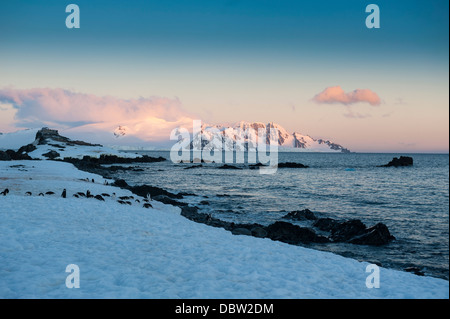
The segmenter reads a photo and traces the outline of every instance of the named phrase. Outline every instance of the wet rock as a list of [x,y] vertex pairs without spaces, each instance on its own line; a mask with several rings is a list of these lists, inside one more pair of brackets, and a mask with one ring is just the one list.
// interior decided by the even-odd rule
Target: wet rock
[[361,221],[357,219],[353,219],[339,224],[332,230],[331,235],[332,240],[336,242],[345,242],[350,241],[353,237],[360,236],[366,233],[366,225],[361,222]]
[[400,156],[400,158],[395,157],[387,164],[379,166],[380,167],[399,167],[412,166],[413,164],[413,159],[412,157],[404,156]]
[[366,229],[364,234],[356,237],[352,238],[349,242],[353,244],[368,245],[372,245],[376,246],[388,244],[391,241],[395,239],[395,237],[391,235],[386,225],[382,223],[379,223],[374,226]]
[[231,231],[233,235],[243,235],[252,236],[252,232],[246,228],[236,228]]
[[320,230],[330,232],[341,223],[331,218],[320,218],[312,225],[315,227],[319,229]]
[[255,163],[257,164],[252,164],[247,167],[250,169],[256,169],[260,167],[264,167],[267,166],[261,163]]
[[117,179],[119,180],[115,180],[115,182],[111,185],[114,186],[122,188],[128,188],[129,186],[126,181],[122,179]]
[[316,234],[312,229],[308,228],[300,227],[286,222],[278,221],[273,224],[269,225],[266,229],[268,233],[268,237],[274,240],[281,241],[287,243],[296,245],[303,243],[309,243],[313,242],[317,243],[321,243],[330,242],[327,238]]
[[309,166],[304,165],[300,163],[288,162],[284,163],[280,163],[278,164],[278,168],[308,168]]
[[189,205],[186,203],[180,202],[168,197],[164,195],[159,195],[155,196],[152,196],[152,199],[163,203],[179,207]]
[[202,164],[198,164],[198,165],[189,166],[184,168],[185,169],[192,169],[204,167],[203,166]]
[[293,211],[282,217],[282,218],[287,219],[297,220],[301,221],[308,220],[317,220],[317,218],[314,214],[313,212],[308,209],[304,209],[304,210],[297,211]]
[[419,276],[425,276],[425,273],[424,272],[420,270],[420,268],[412,266],[410,267],[408,267],[404,269],[406,272],[410,272],[415,274]]
[[142,197],[146,197],[149,193],[152,197],[160,195],[163,195],[169,198],[176,199],[182,199],[183,197],[182,195],[169,192],[161,188],[143,184],[145,185],[133,186],[128,186],[127,189],[128,189],[135,194]]
[[251,230],[251,232],[252,236],[260,238],[264,238],[267,237],[268,233],[264,228],[260,227],[253,227]]
[[222,166],[218,167],[218,169],[233,169],[238,170],[242,169],[242,168],[231,165],[225,164]]

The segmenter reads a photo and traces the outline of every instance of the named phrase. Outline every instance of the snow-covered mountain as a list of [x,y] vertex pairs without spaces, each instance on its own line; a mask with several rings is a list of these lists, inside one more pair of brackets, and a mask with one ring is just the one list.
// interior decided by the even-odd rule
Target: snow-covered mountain
[[[266,131],[266,144],[277,137],[278,150],[286,152],[350,152],[347,148],[328,140],[315,138],[298,132],[288,133],[281,125],[271,122],[266,124],[261,122],[248,122],[242,121],[232,125],[214,125],[202,124],[200,131],[192,137],[190,148],[219,146],[225,140],[225,149],[244,150],[255,147],[258,135],[258,130]],[[186,127],[192,135],[192,127],[186,126],[187,120],[183,122],[165,123],[163,129],[156,129],[161,126],[154,123],[126,123],[122,125],[117,125],[110,123],[93,124],[60,130],[63,135],[75,140],[82,140],[107,146],[117,150],[170,150],[175,141],[169,139],[171,129],[178,127]],[[10,133],[0,134],[0,149],[17,149],[34,141],[38,128]],[[277,129],[278,136],[270,136],[270,129]],[[220,141],[214,131],[220,133],[221,139]],[[201,146],[199,143],[201,136]]]
[[[258,135],[258,129],[262,133],[266,133],[266,144],[270,144],[270,140],[278,142],[279,151],[290,151],[321,152],[340,152],[347,153],[351,151],[346,148],[329,140],[320,139],[316,139],[309,136],[296,132],[289,134],[281,125],[271,122],[267,124],[259,122],[248,122],[242,121],[232,126],[220,125],[202,125],[200,132],[194,135],[193,140],[190,145],[191,148],[209,148],[218,147],[222,141],[225,141],[225,149],[245,150],[256,146]],[[276,129],[279,136],[271,136],[271,130]],[[218,140],[217,131],[222,136],[222,140]]]

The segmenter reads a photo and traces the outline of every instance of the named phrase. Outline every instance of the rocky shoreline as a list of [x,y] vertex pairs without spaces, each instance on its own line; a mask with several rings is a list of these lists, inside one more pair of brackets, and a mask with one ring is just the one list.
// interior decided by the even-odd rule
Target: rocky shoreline
[[[317,218],[314,213],[307,209],[300,211],[293,211],[284,216],[283,219],[315,221],[311,227],[303,227],[284,221],[278,221],[268,226],[257,224],[244,224],[225,221],[199,211],[198,207],[189,205],[179,200],[184,198],[183,193],[174,194],[158,187],[147,185],[130,186],[124,179],[118,179],[111,185],[129,190],[136,195],[143,197],[150,195],[152,199],[181,208],[181,215],[195,222],[202,223],[210,226],[222,228],[231,232],[236,235],[245,235],[275,240],[295,245],[314,243],[331,243],[342,242],[360,245],[371,245],[375,246],[386,245],[396,238],[390,234],[387,225],[380,223],[368,228],[362,221],[355,219],[342,221],[329,218]],[[105,178],[111,179],[111,174],[119,169],[128,170],[136,170],[136,167],[119,167],[113,166],[105,167],[98,163],[104,160],[84,159],[63,159],[75,165],[78,169],[103,176]],[[161,162],[160,158],[146,157],[147,162]],[[327,234],[326,236],[318,234],[317,230]],[[112,164],[110,157],[107,164]]]
[[[130,186],[124,179],[115,179],[113,174],[119,171],[142,171],[143,169],[137,166],[124,166],[119,164],[130,164],[153,163],[167,161],[162,157],[151,157],[146,155],[138,157],[123,157],[115,155],[102,154],[98,157],[84,156],[80,158],[60,156],[56,150],[42,155],[50,160],[72,163],[77,169],[102,176],[107,179],[116,180],[112,185],[130,191],[136,195],[158,201],[167,204],[180,207],[182,216],[192,221],[214,227],[222,228],[236,235],[243,235],[269,239],[295,245],[322,244],[345,243],[359,245],[379,246],[388,244],[395,239],[385,224],[381,223],[368,227],[359,219],[339,220],[328,217],[320,218],[308,209],[288,213],[279,220],[267,226],[254,223],[248,224],[229,222],[214,217],[210,214],[200,212],[198,207],[189,205],[181,200],[187,195],[196,195],[183,193],[176,194],[155,186],[145,185]],[[32,160],[28,153],[35,150],[37,145],[50,145],[58,148],[62,151],[66,147],[75,145],[90,146],[99,146],[79,141],[73,141],[61,136],[55,130],[43,129],[36,136],[36,142],[22,147],[17,151],[9,150],[5,152],[0,152],[0,160]],[[412,158],[402,156],[399,159],[395,158],[383,167],[412,166]],[[287,163],[278,163],[278,168],[308,168],[308,166],[298,163]],[[310,226],[302,227],[288,221],[309,221]],[[241,167],[225,164],[217,169],[242,169]],[[250,169],[254,169],[264,165],[259,163],[246,167]],[[202,164],[185,167],[185,169],[202,168]],[[414,271],[419,275],[419,271]]]

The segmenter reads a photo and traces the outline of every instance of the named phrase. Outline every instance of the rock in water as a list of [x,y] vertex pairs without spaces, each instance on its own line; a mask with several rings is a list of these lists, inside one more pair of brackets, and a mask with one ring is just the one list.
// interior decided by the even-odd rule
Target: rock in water
[[305,210],[297,211],[293,211],[282,217],[282,218],[287,219],[297,220],[301,221],[308,220],[317,220],[317,218],[314,214],[313,212],[308,209],[303,209]]
[[375,224],[375,226],[368,228],[364,234],[353,238],[349,242],[354,244],[371,245],[377,246],[386,244],[395,239],[395,237],[391,235],[386,225],[382,223]]
[[278,168],[308,168],[308,166],[300,163],[287,162],[285,163],[280,163],[278,164]]
[[396,167],[413,166],[413,159],[412,157],[404,156],[400,156],[400,158],[395,157],[387,164],[379,166],[380,167]]
[[287,243],[296,245],[302,243],[309,243],[313,242],[320,243],[324,243],[329,241],[327,238],[316,234],[312,229],[308,228],[300,227],[287,222],[277,221],[266,228],[268,233],[268,237],[274,240],[281,241]]
[[339,226],[340,223],[337,221],[331,218],[320,218],[312,225],[320,230],[330,232],[336,227]]
[[340,242],[346,242],[352,239],[353,237],[362,235],[366,233],[366,225],[357,219],[354,219],[341,223],[333,229],[331,233],[331,237],[333,241]]

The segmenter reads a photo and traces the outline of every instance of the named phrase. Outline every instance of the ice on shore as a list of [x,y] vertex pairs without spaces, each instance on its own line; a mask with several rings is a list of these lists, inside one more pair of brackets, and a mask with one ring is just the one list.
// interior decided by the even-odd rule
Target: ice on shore
[[[0,192],[7,187],[11,192],[6,196],[0,196],[0,298],[449,298],[449,282],[442,279],[416,276],[410,273],[380,268],[380,288],[367,289],[366,284],[366,268],[368,264],[333,254],[248,236],[235,236],[225,230],[193,222],[181,216],[179,208],[153,201],[153,209],[144,208],[134,201],[132,206],[122,205],[109,197],[103,202],[90,198],[73,198],[72,193],[89,191],[94,194],[115,192],[118,196],[132,195],[128,191],[105,185],[103,177],[80,171],[68,163],[48,161],[0,161]],[[68,275],[65,271],[68,264],[77,264],[80,270],[80,288],[67,289],[65,282]],[[54,191],[54,195],[41,197],[38,192]],[[59,197],[63,189],[67,189],[67,199]],[[27,191],[33,192],[31,196],[24,196]]]

